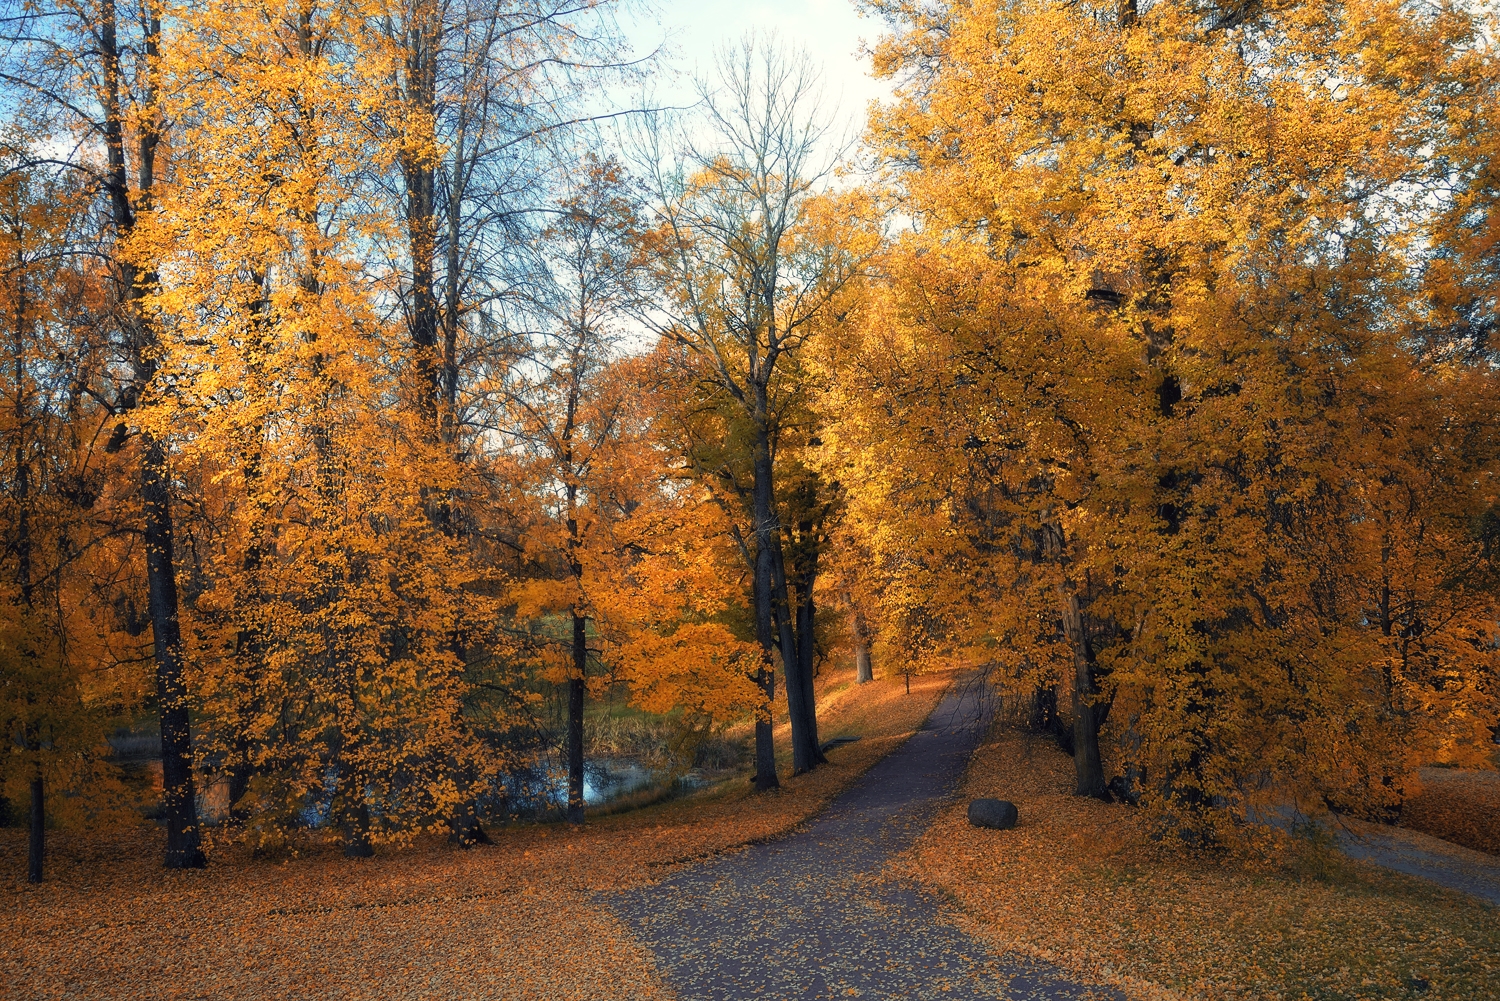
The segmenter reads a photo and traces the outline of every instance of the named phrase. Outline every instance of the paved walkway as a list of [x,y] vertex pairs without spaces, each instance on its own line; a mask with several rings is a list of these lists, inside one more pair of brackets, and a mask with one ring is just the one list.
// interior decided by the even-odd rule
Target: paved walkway
[[654,953],[661,970],[682,1001],[760,999],[784,1001],[854,997],[917,999],[1045,999],[1122,998],[1115,990],[1077,985],[1051,966],[1010,957],[995,957],[980,943],[938,920],[938,900],[918,887],[879,879],[884,862],[911,844],[959,778],[977,740],[971,708],[959,694],[949,694],[923,729],[875,766],[803,831],[679,873],[660,884],[623,894],[614,905]]
[[1445,887],[1463,892],[1500,908],[1500,858],[1405,829],[1347,822],[1338,833],[1340,847],[1350,857],[1369,861],[1393,870],[1426,879]]

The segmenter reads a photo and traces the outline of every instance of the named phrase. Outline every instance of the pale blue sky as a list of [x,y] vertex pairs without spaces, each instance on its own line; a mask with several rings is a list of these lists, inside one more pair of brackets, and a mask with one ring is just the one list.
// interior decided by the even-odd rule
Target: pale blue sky
[[[665,36],[676,50],[671,63],[687,75],[696,68],[711,69],[713,48],[739,38],[748,30],[776,31],[784,41],[803,46],[823,69],[827,100],[839,104],[840,116],[856,135],[862,130],[868,101],[890,96],[887,83],[870,79],[868,59],[859,58],[861,39],[873,44],[884,26],[877,20],[858,16],[851,0],[669,0],[654,0],[652,14],[641,14],[639,8],[627,15],[627,29],[638,52],[647,51]],[[671,85],[665,80],[661,81],[663,91]]]

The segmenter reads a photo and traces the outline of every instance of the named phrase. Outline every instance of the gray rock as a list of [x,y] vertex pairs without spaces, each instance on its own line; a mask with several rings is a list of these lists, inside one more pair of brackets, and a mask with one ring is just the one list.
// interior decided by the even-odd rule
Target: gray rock
[[1018,810],[1012,802],[991,798],[982,798],[971,801],[968,810],[968,820],[972,826],[1004,830],[1014,828],[1018,821]]

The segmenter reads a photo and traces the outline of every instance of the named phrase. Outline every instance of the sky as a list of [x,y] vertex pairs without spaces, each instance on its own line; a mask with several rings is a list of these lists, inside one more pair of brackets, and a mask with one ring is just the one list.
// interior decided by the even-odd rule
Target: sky
[[[889,84],[869,78],[869,59],[859,57],[862,39],[873,44],[884,26],[876,19],[860,17],[850,0],[655,0],[651,14],[635,13],[627,27],[637,52],[649,51],[664,40],[675,49],[670,63],[684,74],[711,69],[714,48],[739,39],[746,31],[776,32],[783,42],[803,47],[823,69],[826,102],[838,104],[839,116],[854,135],[862,131],[867,102],[889,97]],[[676,92],[687,94],[686,82],[678,84]]]

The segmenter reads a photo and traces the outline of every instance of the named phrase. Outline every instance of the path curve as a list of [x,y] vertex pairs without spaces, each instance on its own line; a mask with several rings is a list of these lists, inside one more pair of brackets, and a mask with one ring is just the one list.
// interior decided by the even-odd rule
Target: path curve
[[921,887],[880,879],[883,864],[912,843],[961,776],[979,736],[967,686],[959,686],[942,701],[922,729],[868,771],[803,830],[678,873],[660,883],[618,895],[613,906],[652,951],[667,982],[683,1001],[739,1001],[743,999],[826,999],[852,997],[920,999],[1043,999],[1123,998],[1117,990],[1080,985],[1050,965],[1014,957],[996,957],[984,945],[938,919],[939,900]]
[[1337,832],[1340,846],[1346,855],[1429,881],[1470,895],[1500,908],[1500,858],[1470,849],[1411,830],[1345,820]]

